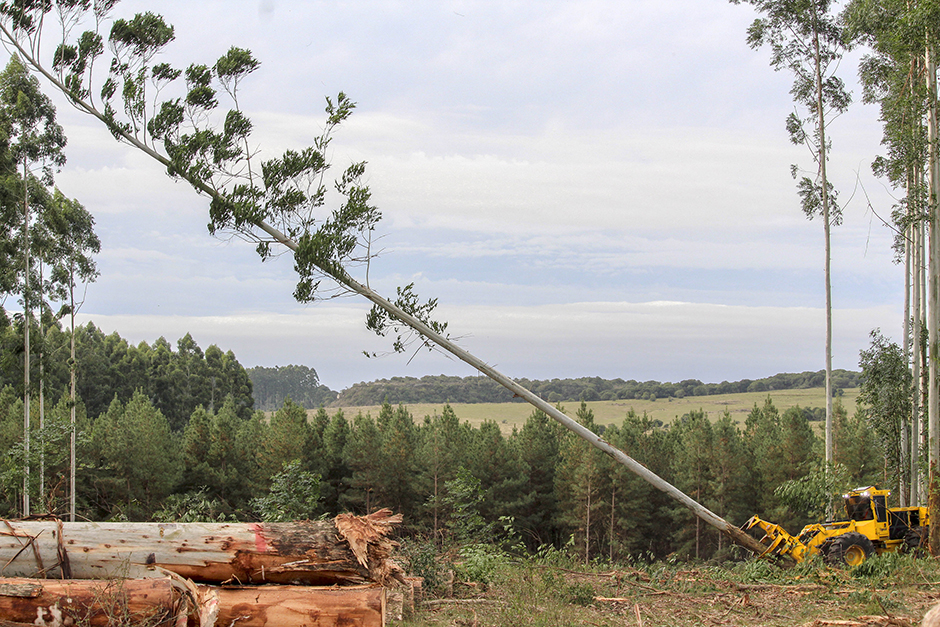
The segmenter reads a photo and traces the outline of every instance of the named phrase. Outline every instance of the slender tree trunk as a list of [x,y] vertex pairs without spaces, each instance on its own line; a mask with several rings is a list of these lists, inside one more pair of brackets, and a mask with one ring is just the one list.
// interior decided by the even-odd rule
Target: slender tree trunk
[[826,383],[825,459],[827,463],[833,463],[832,386],[832,311],[831,288],[831,247],[830,232],[831,228],[830,209],[830,200],[828,191],[826,131],[822,79],[821,55],[818,31],[814,31],[814,64],[816,97],[817,131],[819,141],[818,152],[818,173],[821,191],[825,246],[825,273],[826,342],[825,355]]
[[[590,564],[590,552],[589,548],[590,544],[591,516],[591,501],[592,479],[589,466],[589,472],[587,482],[587,498],[585,534],[585,565]],[[591,451],[588,451],[588,455],[590,455]]]
[[[833,441],[832,360],[832,308],[831,285],[831,221],[830,200],[828,187],[826,131],[822,78],[821,52],[817,24],[818,20],[814,20],[813,44],[814,48],[814,71],[816,98],[816,109],[818,144],[818,179],[821,189],[821,199],[825,246],[825,261],[824,266],[825,286],[826,333],[825,352],[825,380],[826,402],[825,438],[825,460],[827,464],[827,473],[834,460]],[[832,519],[834,514],[831,503],[827,512],[827,519]]]
[[[922,224],[917,216],[912,222],[910,230],[912,253],[911,273],[912,301],[910,319],[912,386],[911,443],[911,463],[910,467],[911,485],[910,505],[917,507],[920,503],[920,473],[918,468],[920,439],[920,422],[919,418],[921,386],[920,359],[921,312],[922,248]],[[909,199],[913,198],[909,190]]]
[[76,506],[76,386],[75,313],[75,297],[74,293],[75,283],[74,260],[72,260],[70,271],[69,293],[70,307],[70,358],[69,362],[70,378],[70,442],[69,491],[70,496],[69,513],[69,522],[75,522]]
[[435,544],[438,542],[438,535],[439,523],[438,519],[439,509],[439,493],[438,488],[439,472],[435,470],[433,482],[433,497],[434,501],[433,512],[433,536]]
[[[903,354],[906,366],[910,368],[911,356],[912,303],[913,245],[914,224],[909,222],[904,233],[905,259],[905,292],[902,329],[903,337]],[[912,489],[913,475],[910,475],[911,482],[906,480],[905,473],[909,473],[909,466],[905,463],[905,459],[910,459],[910,453],[915,446],[916,436],[910,428],[913,423],[913,407],[912,412],[902,424],[902,455],[899,461],[901,470],[899,478],[902,488],[899,492],[901,496],[900,506],[912,505],[916,498],[916,491]],[[906,491],[910,494],[909,501],[904,499]],[[909,204],[909,217],[913,210]],[[913,387],[909,392],[914,393]]]
[[616,485],[612,480],[611,503],[611,509],[609,525],[609,561],[613,564],[614,554],[614,537],[615,509]]
[[[39,484],[38,496],[40,500],[39,505],[41,509],[46,505],[45,484],[45,439],[44,384],[44,349],[45,335],[43,311],[43,300],[44,296],[43,289],[43,265],[40,258],[39,265],[39,290],[38,294],[39,310],[39,387]],[[44,507],[47,512],[48,507]]]
[[30,514],[30,488],[29,484],[30,472],[29,458],[30,448],[30,341],[29,333],[30,327],[30,286],[29,282],[30,268],[29,213],[27,175],[26,164],[24,160],[23,167],[24,202],[23,207],[24,225],[23,229],[24,237],[24,375],[24,455],[23,506],[23,515],[27,518]]
[[[935,493],[936,483],[935,475],[940,451],[940,390],[938,378],[938,366],[940,343],[938,339],[938,320],[940,300],[940,225],[938,213],[937,136],[937,123],[936,66],[932,49],[929,44],[927,49],[928,113],[928,177],[929,191],[928,195],[929,233],[930,244],[929,255],[928,355],[929,361],[928,416],[929,445],[930,489],[929,501],[933,517],[940,515],[940,504]],[[930,534],[930,545],[932,554],[936,555],[940,547],[940,525],[931,525]]]

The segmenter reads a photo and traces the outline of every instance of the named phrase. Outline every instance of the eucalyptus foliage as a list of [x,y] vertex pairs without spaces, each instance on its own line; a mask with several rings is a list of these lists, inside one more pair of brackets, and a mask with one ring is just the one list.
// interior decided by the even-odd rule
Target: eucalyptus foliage
[[[141,150],[162,164],[171,177],[183,180],[209,199],[209,232],[232,234],[255,242],[262,260],[279,253],[278,244],[291,249],[298,278],[293,296],[301,303],[355,291],[379,306],[369,317],[368,326],[380,334],[395,332],[394,350],[403,352],[414,338],[411,322],[399,323],[400,311],[441,334],[447,327],[430,319],[437,301],[420,302],[410,286],[401,289],[390,315],[383,300],[348,272],[356,267],[367,267],[373,257],[371,242],[381,215],[365,182],[366,162],[354,162],[333,177],[330,150],[334,132],[352,113],[356,105],[344,92],[326,100],[326,122],[311,146],[265,158],[252,142],[253,123],[238,103],[243,83],[261,65],[249,50],[233,47],[213,63],[193,63],[181,69],[159,61],[159,56],[175,38],[174,28],[159,15],[148,11],[128,19],[113,19],[116,0],[18,0],[0,3],[0,36],[16,49],[30,67],[39,72],[68,97],[74,106],[100,119],[117,139]],[[54,22],[56,35],[63,33],[50,60],[41,58],[44,36]]]
[[860,352],[860,364],[862,371],[862,380],[858,402],[863,408],[871,429],[877,433],[882,444],[887,470],[893,475],[904,474],[907,469],[903,467],[902,432],[908,428],[905,422],[911,411],[911,375],[906,358],[900,346],[884,337],[878,329],[871,332],[871,347]]

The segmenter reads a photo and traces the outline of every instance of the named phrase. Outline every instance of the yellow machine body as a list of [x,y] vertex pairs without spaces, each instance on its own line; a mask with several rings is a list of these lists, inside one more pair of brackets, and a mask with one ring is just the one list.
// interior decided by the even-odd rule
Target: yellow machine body
[[925,545],[929,526],[928,510],[924,507],[887,508],[887,501],[890,491],[869,486],[855,489],[843,495],[845,519],[806,525],[797,536],[793,536],[780,526],[754,516],[742,527],[746,530],[758,528],[765,534],[759,542],[766,547],[761,556],[784,556],[800,562],[817,553],[830,562],[858,565],[874,553],[914,550]]

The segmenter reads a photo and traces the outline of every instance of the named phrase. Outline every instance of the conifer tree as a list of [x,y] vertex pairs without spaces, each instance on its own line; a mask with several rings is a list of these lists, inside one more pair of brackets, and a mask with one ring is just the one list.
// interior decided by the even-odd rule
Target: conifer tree
[[[602,454],[582,440],[569,433],[563,433],[560,439],[558,464],[555,474],[555,484],[558,503],[558,521],[564,527],[574,531],[573,536],[586,565],[599,549],[599,536],[607,521],[603,511],[608,504],[600,495],[609,493],[603,471]],[[593,412],[583,400],[576,414],[579,423],[597,433]]]

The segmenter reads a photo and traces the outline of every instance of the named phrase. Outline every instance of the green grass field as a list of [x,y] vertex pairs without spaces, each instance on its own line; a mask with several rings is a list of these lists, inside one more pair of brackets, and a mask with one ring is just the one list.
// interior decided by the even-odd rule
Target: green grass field
[[[761,392],[650,400],[624,400],[588,402],[594,414],[596,424],[620,424],[630,409],[640,414],[645,412],[652,418],[668,423],[689,412],[702,409],[714,420],[727,410],[739,422],[743,422],[755,404],[762,405],[768,395],[781,412],[792,406],[809,407],[825,407],[825,392],[823,388]],[[500,424],[503,431],[508,434],[515,427],[521,427],[534,409],[527,403],[481,403],[477,404],[452,404],[451,406],[460,420],[477,426],[485,420],[492,420]],[[407,406],[416,422],[421,422],[425,416],[441,413],[443,404],[413,404]],[[378,415],[380,406],[343,407],[346,418],[354,418],[358,413]],[[841,401],[850,413],[854,412],[858,388],[845,389]],[[562,403],[562,408],[573,417],[580,403]],[[331,408],[329,412],[334,413],[337,409]]]

